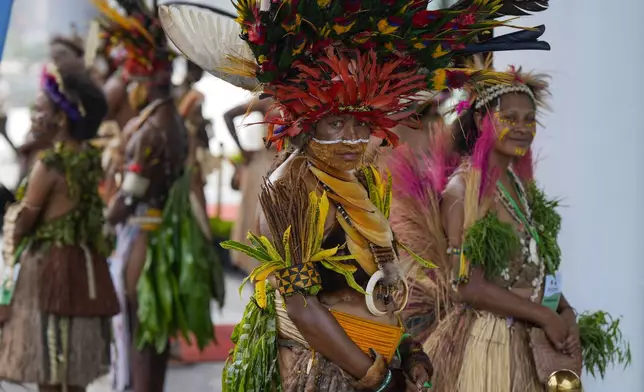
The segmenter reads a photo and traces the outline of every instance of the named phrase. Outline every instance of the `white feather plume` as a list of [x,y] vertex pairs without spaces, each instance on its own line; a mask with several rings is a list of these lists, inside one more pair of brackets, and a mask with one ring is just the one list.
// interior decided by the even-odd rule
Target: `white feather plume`
[[[202,68],[216,77],[234,85],[252,91],[256,89],[259,83],[254,76],[242,76],[228,73],[222,70],[228,68],[238,69],[244,65],[230,60],[231,56],[248,60],[250,64],[255,64],[255,60],[249,47],[239,36],[241,30],[239,24],[233,19],[228,16],[219,14],[212,10],[195,5],[183,4],[171,4],[159,6],[159,16],[163,27],[168,37],[176,47],[180,51],[189,59]],[[247,71],[253,72],[254,68]]]

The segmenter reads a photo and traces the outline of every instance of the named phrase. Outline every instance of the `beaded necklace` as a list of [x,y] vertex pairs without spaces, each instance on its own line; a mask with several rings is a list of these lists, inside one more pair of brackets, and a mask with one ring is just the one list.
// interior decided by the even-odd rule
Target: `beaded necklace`
[[[505,208],[516,222],[525,229],[523,238],[521,238],[522,251],[525,259],[521,270],[514,279],[509,289],[518,281],[525,268],[528,263],[537,264],[539,268],[539,275],[531,282],[533,287],[533,292],[530,299],[535,303],[540,293],[545,275],[545,264],[538,254],[538,246],[539,238],[538,233],[532,221],[532,213],[527,198],[526,190],[520,180],[512,170],[508,168],[508,171],[517,191],[523,210],[522,210],[501,182],[497,180],[496,198],[501,201]],[[509,271],[505,270],[503,276],[507,281],[509,278]],[[529,245],[526,248],[526,239]]]

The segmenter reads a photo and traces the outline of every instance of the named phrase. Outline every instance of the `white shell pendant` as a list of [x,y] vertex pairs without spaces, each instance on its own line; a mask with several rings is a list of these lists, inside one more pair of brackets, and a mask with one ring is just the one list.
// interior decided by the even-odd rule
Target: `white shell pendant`
[[539,262],[539,257],[537,247],[537,243],[535,239],[531,237],[529,245],[530,256],[529,257],[530,262],[534,264],[538,264]]

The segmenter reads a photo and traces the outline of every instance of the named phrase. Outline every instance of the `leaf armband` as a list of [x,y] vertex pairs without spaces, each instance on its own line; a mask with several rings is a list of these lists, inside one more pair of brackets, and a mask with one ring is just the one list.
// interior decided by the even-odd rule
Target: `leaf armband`
[[299,264],[278,270],[275,273],[277,281],[277,288],[282,296],[288,296],[297,293],[306,293],[311,295],[315,295],[321,290],[321,277],[314,264],[310,262],[309,263]]

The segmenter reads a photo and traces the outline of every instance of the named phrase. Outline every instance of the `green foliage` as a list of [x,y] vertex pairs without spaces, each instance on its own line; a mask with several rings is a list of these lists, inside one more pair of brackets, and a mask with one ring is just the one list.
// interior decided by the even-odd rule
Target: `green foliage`
[[[80,202],[72,211],[56,219],[40,224],[29,238],[41,246],[46,247],[52,245],[74,245],[83,244],[105,256],[109,254],[112,248],[110,243],[103,233],[104,221],[103,212],[104,204],[98,192],[99,184],[103,175],[101,164],[100,151],[90,146],[80,150],[70,149],[59,143],[53,148],[42,153],[39,158],[47,167],[57,171],[65,176],[70,197],[80,197]],[[20,187],[17,197],[21,200],[28,185],[26,180]]]
[[241,322],[236,325],[232,336],[232,340],[235,346],[226,362],[222,378],[224,392],[264,392],[271,391],[278,392],[282,391],[280,374],[279,373],[275,297],[274,289],[267,289],[267,305],[264,310],[258,306],[253,296],[247,305]]
[[219,218],[218,216],[214,218],[210,218],[209,223],[212,235],[216,238],[230,238],[234,222],[230,221],[226,221]]
[[224,298],[224,282],[223,271],[216,254],[214,247],[203,234],[192,212],[190,200],[190,178],[192,173],[188,172],[173,185],[163,213],[163,220],[159,229],[150,233],[145,265],[137,287],[139,305],[138,314],[140,325],[137,341],[138,346],[153,345],[159,353],[166,348],[169,337],[183,336],[187,340],[193,338],[201,350],[214,339],[214,334],[210,310],[210,302],[213,297],[222,305]]
[[483,266],[486,278],[493,278],[501,275],[501,272],[508,267],[510,259],[515,256],[520,249],[520,242],[512,226],[507,223],[501,222],[495,213],[488,213],[486,216],[476,222],[466,231],[464,240],[463,249],[468,260],[474,265]]
[[594,313],[584,313],[578,317],[578,323],[581,341],[584,367],[595,378],[597,371],[601,378],[604,378],[606,370],[609,365],[623,364],[625,369],[631,362],[631,353],[630,344],[624,340],[619,326],[620,322],[620,318],[614,319],[608,313],[603,311],[599,311]]
[[544,192],[538,188],[535,182],[531,182],[526,189],[527,195],[532,211],[532,217],[539,235],[539,252],[541,256],[546,262],[547,269],[549,273],[553,273],[558,270],[561,263],[561,251],[557,239],[561,226],[561,217],[556,210],[559,205],[559,200],[556,199],[552,200],[548,199]]

